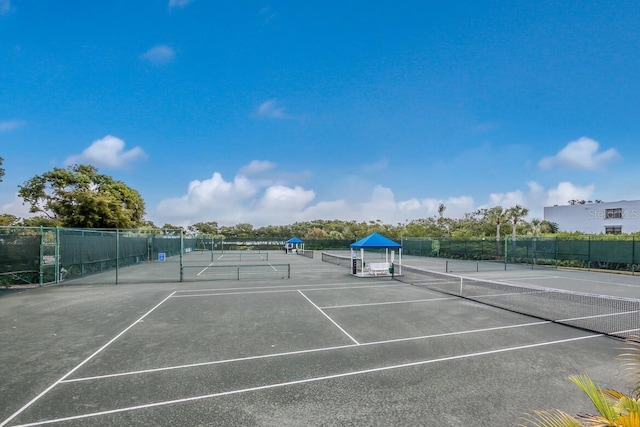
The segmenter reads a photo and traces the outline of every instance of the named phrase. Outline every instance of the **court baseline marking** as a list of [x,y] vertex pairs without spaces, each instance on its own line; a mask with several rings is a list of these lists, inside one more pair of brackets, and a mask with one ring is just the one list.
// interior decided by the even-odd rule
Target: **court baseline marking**
[[443,297],[441,298],[420,299],[414,300],[390,301],[386,302],[366,303],[354,304],[340,305],[326,306],[318,307],[324,310],[327,309],[332,309],[347,308],[358,307],[375,306],[386,305],[399,304],[410,303],[427,302],[436,301],[451,300],[455,299],[459,300],[459,297]]
[[[257,291],[248,291],[226,292],[216,292],[203,294],[185,295],[177,295],[173,298],[188,298],[192,297],[213,296],[233,295],[252,294],[278,293],[281,292],[298,292],[300,289],[269,289],[271,290]],[[373,288],[377,288],[397,286],[397,285],[375,285],[373,286],[362,286],[344,287],[338,289],[352,289]],[[333,291],[338,290],[335,288],[312,288],[308,289],[305,289],[305,291],[318,291],[329,290]]]
[[260,386],[202,395],[179,399],[164,401],[109,410],[79,415],[24,424],[14,427],[31,427],[69,421],[133,411],[190,402],[219,397],[273,389],[289,386],[304,384],[373,373],[437,363],[464,359],[527,349],[599,337],[605,336],[602,334],[598,334],[573,338],[519,346],[500,349],[425,360],[401,364],[355,371],[271,384]]
[[[355,283],[352,281],[350,282],[343,282],[323,284],[292,285],[280,285],[260,286],[244,287],[240,289],[250,290],[251,289],[266,289],[289,288],[295,288],[295,289],[307,287],[324,286],[337,286],[352,285]],[[233,287],[229,288],[222,288],[194,289],[176,290],[175,292],[176,294],[192,292],[215,292],[229,290],[235,291],[239,289],[239,287]],[[403,283],[389,280],[382,283],[395,283],[401,286],[410,286]]]

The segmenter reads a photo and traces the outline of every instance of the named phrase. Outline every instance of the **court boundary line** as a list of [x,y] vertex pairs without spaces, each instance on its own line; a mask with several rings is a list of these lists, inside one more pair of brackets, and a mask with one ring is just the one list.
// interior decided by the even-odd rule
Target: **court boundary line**
[[352,348],[381,345],[445,337],[494,331],[524,327],[545,325],[555,323],[551,321],[538,321],[520,324],[499,326],[494,327],[461,331],[417,336],[367,342],[358,344],[348,344],[337,346],[277,353],[213,361],[148,369],[142,370],[117,373],[71,379],[67,379],[60,382],[65,384],[70,383],[86,381],[98,380],[123,376],[127,376],[166,371],[213,365],[279,357]]
[[[293,289],[269,289],[262,291],[255,290],[255,291],[219,292],[204,294],[182,295],[176,295],[172,298],[189,298],[194,297],[215,296],[232,295],[255,294],[275,293],[286,292],[299,292],[300,289],[295,288]],[[339,289],[348,289],[377,288],[385,287],[398,286],[393,284],[389,284],[385,285],[376,285],[362,286],[344,287]],[[327,290],[332,291],[336,290],[336,288],[312,288],[308,289],[304,289],[304,291],[323,291]]]
[[[231,290],[235,291],[239,289],[265,289],[288,288],[298,288],[318,286],[333,286],[354,285],[355,281],[349,282],[343,282],[322,284],[280,285],[258,286],[254,286],[241,288],[237,287],[224,288],[214,289],[216,288],[199,289],[195,289],[175,290],[176,294],[191,292],[217,292],[227,290]],[[391,280],[386,280],[382,283],[394,283],[401,286],[411,286],[404,283],[399,283],[395,281]]]
[[435,301],[454,300],[460,297],[448,297],[425,299],[409,300],[393,301],[379,302],[373,303],[351,304],[343,305],[325,306],[319,307],[322,309],[331,309],[350,308],[357,307],[378,306],[382,305],[405,304],[409,303],[430,302]]
[[335,379],[399,369],[464,359],[527,349],[605,336],[603,333],[592,335],[525,345],[465,354],[440,358],[423,360],[419,361],[342,373],[309,378],[246,388],[195,396],[121,408],[54,419],[19,425],[14,427],[31,427],[83,419],[132,411],[184,403],[220,397],[272,389]]
[[23,412],[67,378],[103,351],[110,345],[117,340],[136,325],[142,322],[145,318],[159,307],[166,301],[171,298],[175,291],[174,291],[157,304],[110,340],[89,356],[48,387],[2,422],[0,423],[0,427],[4,426]]
[[297,292],[301,295],[314,307],[324,316],[330,321],[341,331],[357,345],[359,346],[361,344],[345,330],[336,322],[319,307],[309,298],[300,290]]

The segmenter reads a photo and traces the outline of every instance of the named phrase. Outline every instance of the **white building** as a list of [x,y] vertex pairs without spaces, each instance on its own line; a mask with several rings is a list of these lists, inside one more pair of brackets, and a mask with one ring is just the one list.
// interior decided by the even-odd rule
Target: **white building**
[[640,232],[640,200],[627,201],[592,203],[544,207],[544,219],[559,225],[559,231],[577,231],[592,234],[614,234]]

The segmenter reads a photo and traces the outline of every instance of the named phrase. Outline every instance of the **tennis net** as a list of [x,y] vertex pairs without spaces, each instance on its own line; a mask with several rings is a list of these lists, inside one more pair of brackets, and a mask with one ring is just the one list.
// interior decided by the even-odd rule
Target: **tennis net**
[[181,281],[195,281],[202,280],[206,281],[221,280],[260,280],[287,279],[291,278],[291,264],[240,264],[230,265],[210,264],[205,266],[191,265],[184,265],[182,268]]
[[633,336],[637,336],[640,331],[640,299],[617,297],[569,291],[559,289],[519,285],[498,281],[475,279],[447,273],[436,272],[403,265],[403,275],[395,279],[409,284],[460,297],[507,310],[575,327],[624,339]]

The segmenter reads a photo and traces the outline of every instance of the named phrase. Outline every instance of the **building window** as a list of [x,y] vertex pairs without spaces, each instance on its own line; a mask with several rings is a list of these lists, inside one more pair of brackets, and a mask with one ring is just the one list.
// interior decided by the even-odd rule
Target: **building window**
[[622,217],[622,208],[613,208],[611,209],[605,209],[605,218],[608,219],[621,219]]
[[622,232],[622,226],[605,226],[605,233],[608,234],[621,234]]

